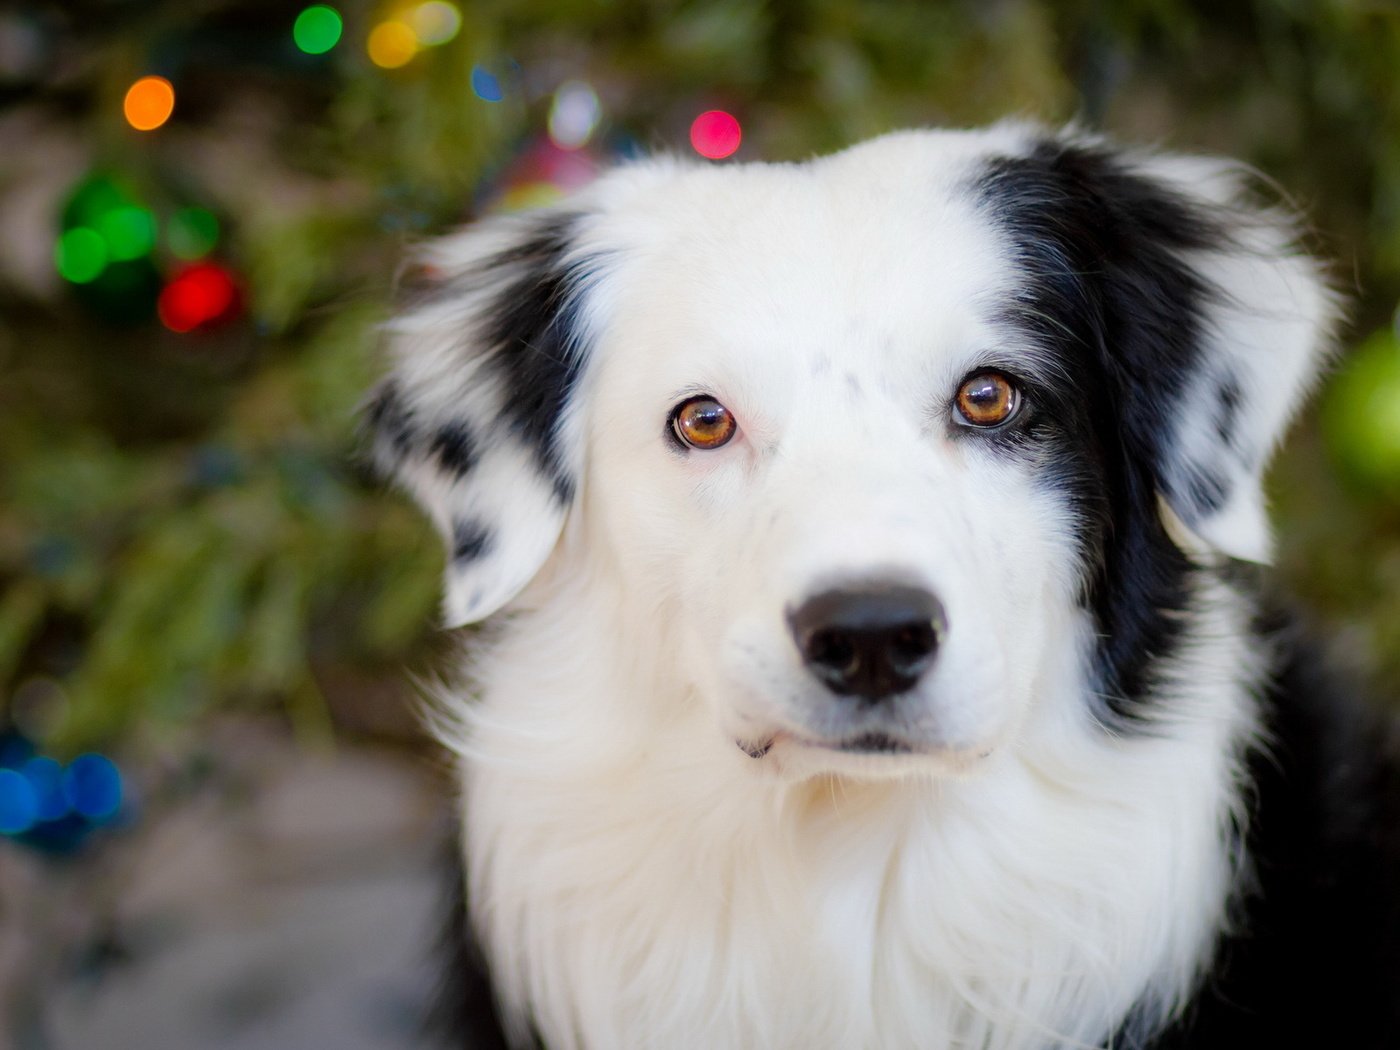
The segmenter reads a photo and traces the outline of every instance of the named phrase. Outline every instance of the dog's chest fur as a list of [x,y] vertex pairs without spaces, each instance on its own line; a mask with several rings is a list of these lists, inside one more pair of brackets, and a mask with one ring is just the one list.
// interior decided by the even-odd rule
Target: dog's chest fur
[[[1124,744],[1082,732],[1077,692],[1044,698],[1045,721],[1027,730],[1051,745],[1003,758],[997,768],[968,781],[867,784],[820,780],[791,785],[753,781],[736,750],[732,764],[697,765],[692,740],[713,729],[683,715],[623,731],[605,715],[617,683],[608,666],[637,666],[622,653],[594,652],[595,676],[576,665],[561,674],[521,655],[564,644],[557,621],[534,624],[527,615],[510,629],[490,659],[491,686],[473,711],[463,743],[470,894],[510,1029],[543,1032],[548,1047],[1034,1047],[1099,1045],[1124,1017],[1136,1012],[1150,1025],[1191,993],[1234,886],[1235,767],[1254,711],[1244,685],[1254,673],[1208,642],[1239,625],[1204,621],[1196,668],[1224,685],[1178,698],[1198,712],[1192,733]],[[572,690],[578,719],[558,718],[559,689]],[[683,699],[657,680],[659,707],[684,710]]]

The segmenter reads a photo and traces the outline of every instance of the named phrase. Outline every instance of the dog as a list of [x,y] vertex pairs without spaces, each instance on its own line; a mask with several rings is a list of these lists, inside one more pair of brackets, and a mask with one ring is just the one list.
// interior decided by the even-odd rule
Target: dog
[[548,210],[487,220],[424,249],[420,297],[389,325],[390,369],[367,409],[376,460],[420,502],[447,541],[446,622],[484,625],[470,637],[467,682],[441,699],[433,723],[459,762],[472,970],[454,977],[463,1045],[568,1048],[1400,1047],[1400,790],[1386,724],[1327,673],[1264,583],[1271,542],[1261,475],[1297,407],[1327,364],[1341,309],[1288,212],[1259,202],[1247,172],[1218,160],[1126,149],[1087,133],[1008,122],[982,130],[897,132],[808,163],[699,165],[663,158],[630,163]]

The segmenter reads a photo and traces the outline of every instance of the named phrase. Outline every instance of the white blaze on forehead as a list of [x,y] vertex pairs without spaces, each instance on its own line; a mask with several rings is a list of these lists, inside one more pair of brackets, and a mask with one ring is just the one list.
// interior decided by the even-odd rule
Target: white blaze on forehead
[[809,165],[758,165],[726,170],[700,169],[681,173],[630,201],[625,212],[601,218],[598,236],[626,247],[617,254],[610,325],[594,365],[605,374],[594,386],[597,396],[623,401],[640,391],[701,389],[719,395],[761,392],[763,403],[729,405],[748,425],[761,427],[780,402],[815,372],[830,368],[906,401],[947,395],[976,352],[998,347],[1007,335],[987,323],[998,301],[1014,289],[1015,274],[1002,242],[961,184],[970,176],[974,153],[948,155],[920,137],[893,136]]
[[[923,685],[911,731],[976,754],[1007,740],[1034,671],[1036,616],[1066,612],[1073,540],[1055,496],[1035,491],[1028,473],[949,439],[950,407],[959,379],[994,353],[1003,363],[1017,351],[991,319],[1017,280],[1006,246],[965,188],[976,152],[943,153],[920,138],[896,136],[811,165],[689,170],[636,195],[622,213],[601,218],[597,235],[624,246],[609,273],[610,309],[586,379],[590,443],[585,518],[597,517],[593,534],[637,586],[682,602],[702,695],[734,734],[754,725],[820,732],[812,713],[825,702],[789,636],[784,612],[821,588],[889,578],[935,592],[951,618],[947,643]],[[699,392],[719,397],[738,417],[741,439],[712,453],[668,448],[664,432],[668,408]],[[1017,636],[1017,653],[1004,648],[1009,631]]]

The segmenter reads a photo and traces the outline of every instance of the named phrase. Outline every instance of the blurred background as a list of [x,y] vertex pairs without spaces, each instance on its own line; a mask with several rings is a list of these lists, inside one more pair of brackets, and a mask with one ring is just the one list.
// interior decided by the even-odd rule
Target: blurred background
[[1271,476],[1286,584],[1315,613],[1332,645],[1400,698],[1400,10],[1388,0],[1063,0],[865,0],[483,0],[357,0],[313,5],[253,0],[71,0],[0,6],[0,1048],[412,1047],[432,977],[427,957],[435,922],[434,858],[451,798],[441,760],[415,727],[416,682],[431,680],[457,643],[433,632],[441,554],[436,538],[410,507],[371,476],[358,452],[356,411],[375,374],[375,341],[406,246],[482,213],[551,201],[620,157],[666,149],[708,163],[807,157],[898,126],[974,124],[1013,114],[1104,129],[1128,141],[1243,157],[1311,217],[1315,244],[1353,304],[1342,360]]

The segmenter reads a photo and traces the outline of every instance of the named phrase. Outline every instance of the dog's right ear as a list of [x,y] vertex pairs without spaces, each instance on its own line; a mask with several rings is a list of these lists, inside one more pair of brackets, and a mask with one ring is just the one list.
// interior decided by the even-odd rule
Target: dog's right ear
[[388,326],[392,370],[374,394],[366,412],[376,465],[410,492],[429,514],[448,543],[444,617],[451,627],[481,620],[515,597],[536,574],[556,544],[578,482],[579,416],[572,403],[586,353],[584,294],[594,267],[578,246],[579,212],[552,210],[526,216],[495,218],[431,245],[419,260],[431,289]]

